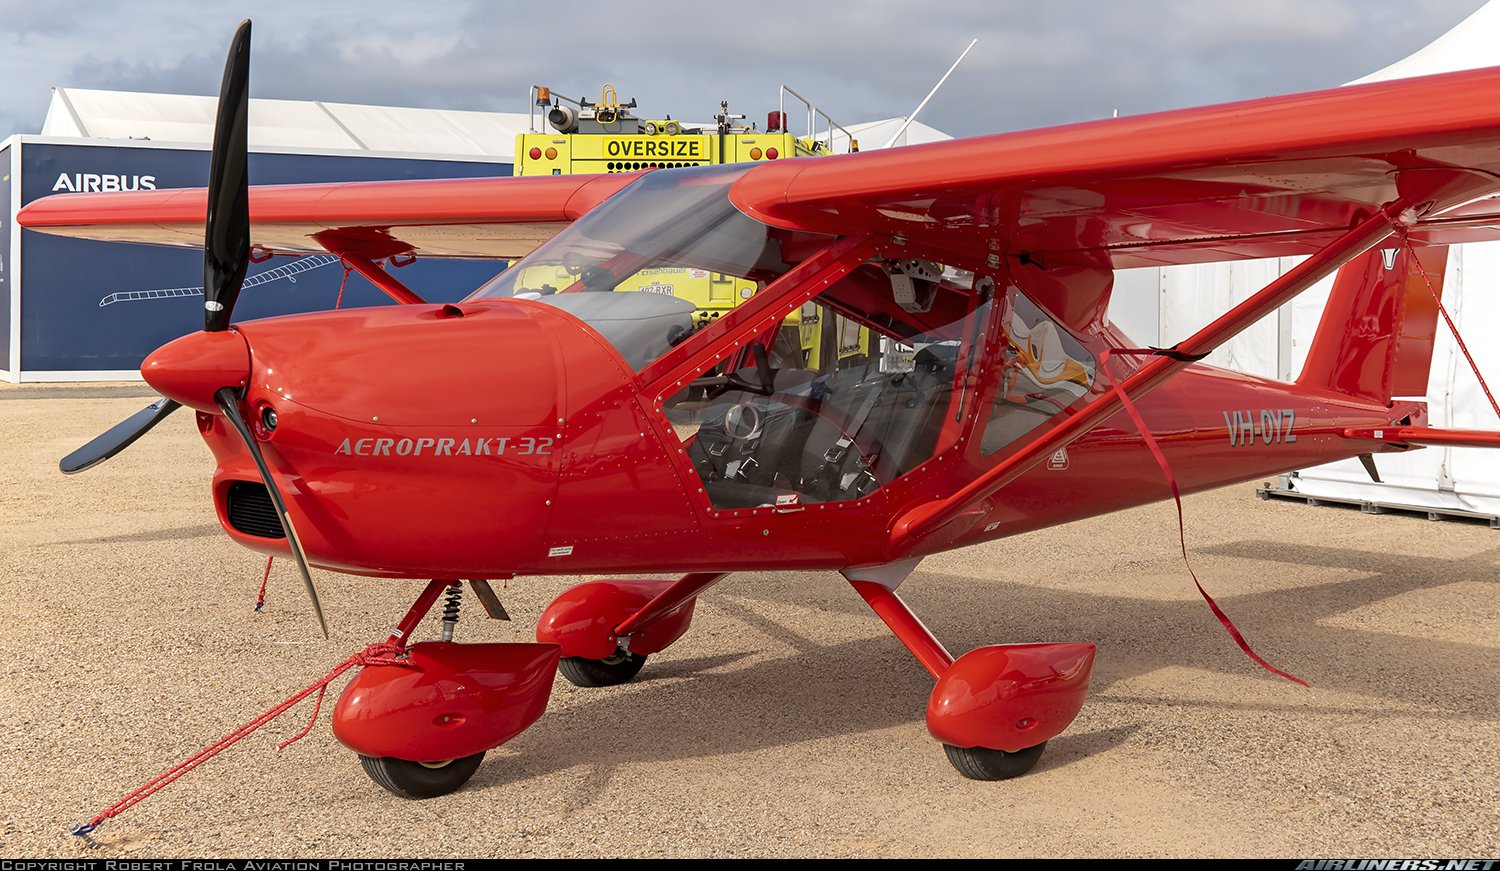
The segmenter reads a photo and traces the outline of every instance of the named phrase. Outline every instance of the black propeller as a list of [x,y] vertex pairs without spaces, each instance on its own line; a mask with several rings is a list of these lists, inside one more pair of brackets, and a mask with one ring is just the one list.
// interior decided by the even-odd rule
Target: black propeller
[[278,519],[286,536],[293,558],[297,565],[325,638],[330,636],[316,589],[311,576],[306,558],[285,503],[264,459],[256,440],[240,412],[238,390],[232,387],[224,387],[215,394],[216,403],[243,440],[257,467],[277,512]]
[[[229,50],[221,86],[212,151],[205,226],[204,263],[204,331],[212,333],[228,330],[236,301],[243,286],[251,253],[248,180],[248,101],[251,22],[247,20],[240,24]],[[262,453],[239,408],[238,384],[218,387],[212,400],[241,437],[256,465],[271,498],[325,638],[329,631],[302,547],[283,499]],[[181,405],[177,401],[164,397],[101,435],[63,459],[59,465],[66,474],[85,470],[119,453]]]
[[248,181],[248,101],[251,22],[245,19],[240,25],[231,44],[221,84],[212,152],[208,191],[204,254],[205,332],[226,331],[247,270],[251,252]]
[[69,454],[60,461],[59,466],[63,474],[74,474],[88,469],[118,454],[178,408],[180,404],[166,397],[160,397],[157,401],[119,423]]
[[[251,21],[241,22],[230,47],[223,76],[215,128],[208,191],[204,254],[205,332],[227,331],[248,267],[251,255],[248,179],[248,100]],[[261,451],[240,410],[238,388],[225,385],[214,394],[216,404],[240,436],[253,459],[270,496],[325,638],[329,637],[327,625],[304,552],[285,503]]]
[[[212,332],[226,330],[248,266],[250,254],[248,202],[248,99],[251,23],[247,20],[241,24],[231,44],[221,85],[211,162],[205,235],[204,330]],[[66,456],[58,465],[64,474],[82,472],[120,453],[181,405],[164,396]]]

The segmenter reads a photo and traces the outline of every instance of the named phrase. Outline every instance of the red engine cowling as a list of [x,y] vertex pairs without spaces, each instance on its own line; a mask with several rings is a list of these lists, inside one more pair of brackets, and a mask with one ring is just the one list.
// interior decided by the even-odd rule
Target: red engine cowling
[[928,731],[941,742],[958,747],[981,747],[1012,752],[1035,746],[1060,734],[1072,722],[1084,703],[1095,655],[1095,646],[1086,642],[987,646],[962,655],[941,675],[931,695],[927,713]]
[[[563,656],[600,660],[614,656],[619,644],[613,629],[674,582],[657,580],[599,580],[578,585],[567,590],[551,603],[540,618],[536,632],[538,642],[560,644]],[[689,628],[696,599],[690,599],[630,637],[630,652],[643,655],[659,652],[680,638]]]
[[339,742],[362,755],[420,762],[438,762],[464,757],[497,747],[527,729],[546,710],[560,654],[557,645],[517,643],[469,644],[425,642],[409,646],[409,665],[377,665],[365,667],[344,690],[334,710],[333,731]]

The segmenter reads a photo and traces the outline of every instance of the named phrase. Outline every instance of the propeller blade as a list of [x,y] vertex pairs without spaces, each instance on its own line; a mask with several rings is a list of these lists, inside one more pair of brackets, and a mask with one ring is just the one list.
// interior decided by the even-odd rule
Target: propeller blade
[[257,442],[240,412],[236,388],[226,387],[217,391],[215,395],[216,403],[243,440],[256,464],[277,512],[279,520],[287,538],[293,558],[299,569],[325,639],[330,636],[318,595],[311,576],[306,558],[284,501],[274,481]]
[[120,453],[180,406],[178,402],[161,396],[157,401],[112,427],[62,459],[58,465],[64,474],[74,474],[89,469]]
[[250,227],[248,201],[248,100],[251,21],[242,22],[231,44],[221,85],[211,158],[204,250],[205,331],[221,331],[228,328],[235,303],[243,284],[250,258]]

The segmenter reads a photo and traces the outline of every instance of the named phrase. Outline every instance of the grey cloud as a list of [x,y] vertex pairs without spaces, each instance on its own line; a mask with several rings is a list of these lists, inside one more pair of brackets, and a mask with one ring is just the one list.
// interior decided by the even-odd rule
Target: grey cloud
[[883,0],[838,5],[763,0],[748,7],[647,0],[611,6],[568,0],[540,4],[349,2],[310,4],[264,0],[201,12],[196,5],[150,0],[123,6],[83,3],[89,14],[45,15],[48,5],[1,0],[0,49],[0,120],[30,131],[39,128],[48,85],[207,93],[215,89],[224,45],[237,18],[247,14],[257,20],[253,93],[269,97],[523,112],[527,86],[540,82],[572,95],[594,95],[605,80],[640,100],[646,114],[706,119],[726,97],[734,110],[763,119],[783,81],[814,97],[842,121],[866,120],[908,113],[972,36],[982,42],[922,117],[928,124],[963,135],[1153,110],[1332,86],[1385,66],[1432,40],[1482,4],[1477,0],[1257,0],[1230,5],[1189,0],[982,2]]

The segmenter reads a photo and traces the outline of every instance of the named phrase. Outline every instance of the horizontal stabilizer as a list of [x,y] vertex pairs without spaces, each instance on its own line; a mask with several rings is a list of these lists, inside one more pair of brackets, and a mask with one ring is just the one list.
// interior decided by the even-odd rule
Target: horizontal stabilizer
[[1344,438],[1369,440],[1397,445],[1500,448],[1500,431],[1467,430],[1404,426],[1358,427],[1344,428],[1339,434]]

